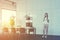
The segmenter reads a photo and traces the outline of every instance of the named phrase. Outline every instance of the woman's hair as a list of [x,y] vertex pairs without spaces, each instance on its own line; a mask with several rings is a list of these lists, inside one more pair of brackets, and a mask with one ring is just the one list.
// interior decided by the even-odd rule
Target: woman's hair
[[46,16],[48,20],[48,13],[45,13],[44,18],[46,18]]
[[48,22],[49,22],[48,15],[48,13],[45,13],[44,16],[43,22],[45,19],[46,17]]

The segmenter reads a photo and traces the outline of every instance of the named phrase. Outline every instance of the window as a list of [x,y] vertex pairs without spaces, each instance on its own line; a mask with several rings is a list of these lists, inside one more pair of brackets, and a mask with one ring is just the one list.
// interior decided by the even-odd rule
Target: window
[[9,23],[10,17],[14,16],[15,18],[14,22],[15,20],[15,25],[16,23],[16,11],[9,10],[3,9],[2,10],[2,26],[7,26],[5,27],[9,26]]

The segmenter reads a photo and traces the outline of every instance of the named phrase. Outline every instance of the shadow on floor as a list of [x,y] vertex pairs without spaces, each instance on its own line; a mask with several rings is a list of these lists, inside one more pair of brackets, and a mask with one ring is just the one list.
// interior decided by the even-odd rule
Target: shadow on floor
[[56,35],[52,36],[54,35],[48,35],[48,38],[47,39],[43,39],[42,37],[43,36],[38,34],[34,35],[36,34],[32,35],[34,34],[28,35],[30,34],[26,35],[28,34],[0,34],[0,40],[60,40],[60,36],[54,36]]

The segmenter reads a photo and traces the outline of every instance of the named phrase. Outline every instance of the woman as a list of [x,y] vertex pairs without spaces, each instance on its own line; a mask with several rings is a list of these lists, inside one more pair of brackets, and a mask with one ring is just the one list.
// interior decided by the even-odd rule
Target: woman
[[43,22],[44,24],[43,35],[42,37],[45,38],[47,38],[48,32],[48,23],[49,25],[48,13],[45,13]]
[[13,15],[10,19],[10,23],[11,27],[14,27],[15,23],[15,19],[14,21],[15,17]]

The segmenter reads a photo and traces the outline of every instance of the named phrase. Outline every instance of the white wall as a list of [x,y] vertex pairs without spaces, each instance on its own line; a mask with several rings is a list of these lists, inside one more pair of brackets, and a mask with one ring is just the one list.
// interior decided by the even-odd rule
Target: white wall
[[17,3],[17,26],[19,24],[20,25],[24,25],[25,27],[25,23],[24,19],[25,21],[24,17],[26,13],[31,13],[33,16],[33,26],[36,27],[37,34],[42,34],[43,26],[42,21],[43,23],[42,19],[43,20],[44,13],[47,12],[49,13],[49,21],[50,19],[49,24],[49,35],[60,35],[60,30],[59,32],[60,26],[59,28],[60,24],[60,20],[59,22],[60,18],[58,17],[60,17],[59,13],[60,13],[59,9],[60,10],[59,2],[60,4],[59,0],[18,0]]

